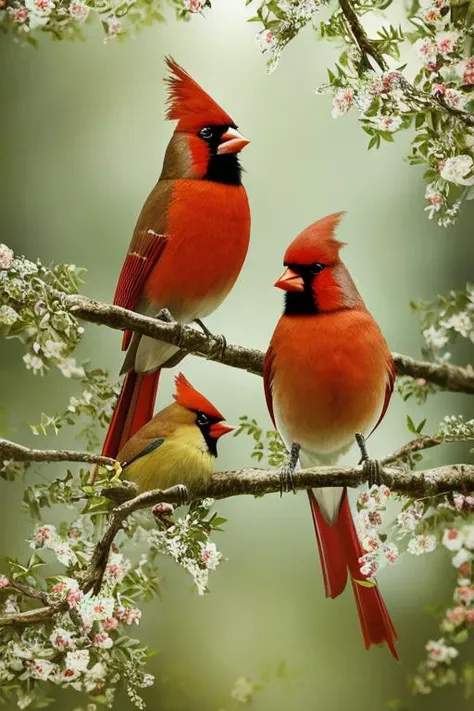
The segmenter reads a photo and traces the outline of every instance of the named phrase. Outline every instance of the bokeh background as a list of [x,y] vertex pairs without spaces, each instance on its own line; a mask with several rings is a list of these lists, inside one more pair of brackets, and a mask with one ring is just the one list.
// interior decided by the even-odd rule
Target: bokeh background
[[[336,50],[317,41],[310,28],[288,47],[277,71],[269,77],[254,39],[256,26],[245,22],[251,13],[242,0],[220,0],[204,18],[178,24],[170,11],[167,24],[154,26],[133,40],[103,44],[101,29],[92,27],[86,44],[42,41],[38,51],[20,47],[3,38],[0,50],[2,96],[0,240],[32,259],[74,263],[88,268],[84,294],[109,302],[140,207],[160,173],[163,152],[174,126],[164,121],[163,57],[170,53],[225,107],[252,142],[242,155],[253,220],[251,245],[244,271],[228,300],[207,322],[214,331],[225,333],[229,341],[264,350],[281,310],[281,293],[273,288],[287,243],[310,222],[336,210],[348,210],[338,234],[348,244],[343,257],[392,348],[418,357],[420,340],[417,318],[409,312],[409,298],[429,298],[461,285],[473,274],[472,203],[466,205],[456,226],[444,231],[425,217],[421,173],[403,162],[408,137],[369,153],[354,114],[335,121],[330,117],[330,98],[314,95]],[[199,599],[184,572],[165,560],[162,567],[163,600],[147,605],[139,637],[160,653],[149,661],[158,683],[146,695],[150,708],[215,711],[229,707],[229,693],[237,677],[248,676],[257,682],[270,669],[273,678],[253,700],[255,711],[320,710],[380,711],[393,698],[407,699],[413,711],[444,709],[449,702],[460,711],[471,706],[454,688],[431,697],[410,699],[405,680],[424,655],[425,641],[441,636],[427,606],[450,599],[454,571],[442,550],[421,558],[406,555],[397,566],[382,571],[378,579],[400,635],[400,664],[395,663],[386,649],[364,651],[351,593],[333,602],[325,599],[306,495],[295,496],[242,497],[219,503],[217,509],[229,520],[216,542],[228,559],[211,578],[211,595]],[[41,379],[24,370],[19,343],[0,345],[0,396],[3,433],[30,445],[33,440],[25,424],[62,409],[77,386],[54,372]],[[181,365],[187,377],[225,412],[230,423],[245,413],[270,427],[259,378],[197,358],[189,358]],[[374,456],[394,449],[408,437],[405,422],[407,412],[418,422],[426,414],[430,430],[448,413],[467,413],[467,398],[441,393],[422,410],[397,396],[371,444]],[[1,554],[25,556],[31,524],[20,515],[21,486],[2,481],[0,487]],[[81,355],[116,374],[121,364],[120,333],[88,325]],[[220,469],[250,465],[251,440],[228,438],[221,443]],[[168,402],[173,388],[169,371],[161,380],[160,406]],[[439,449],[426,462],[453,461],[459,453]],[[75,709],[78,700],[62,695],[54,709]],[[284,680],[275,680],[273,671],[284,661],[289,672]],[[78,446],[69,432],[62,432],[57,445]],[[56,469],[43,467],[43,476],[54,476]],[[130,708],[124,697],[115,708]]]

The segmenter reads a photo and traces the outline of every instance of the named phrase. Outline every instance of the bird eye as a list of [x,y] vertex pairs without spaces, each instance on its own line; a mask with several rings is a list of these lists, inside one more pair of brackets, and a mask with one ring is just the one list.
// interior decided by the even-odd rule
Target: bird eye
[[210,420],[209,420],[208,416],[201,412],[197,414],[197,424],[201,426],[203,426],[209,424]]
[[310,273],[314,275],[319,274],[324,268],[326,266],[320,263],[314,263],[310,265]]
[[200,130],[199,135],[201,137],[206,140],[208,140],[212,137],[213,133],[213,129],[209,127],[205,127]]

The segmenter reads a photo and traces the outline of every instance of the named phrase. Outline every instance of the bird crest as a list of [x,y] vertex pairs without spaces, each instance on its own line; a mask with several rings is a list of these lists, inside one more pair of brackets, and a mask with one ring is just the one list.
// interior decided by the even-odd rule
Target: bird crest
[[197,131],[206,126],[226,126],[235,127],[233,120],[200,86],[189,74],[170,57],[167,57],[165,61],[171,73],[165,80],[168,86],[168,93],[166,119],[171,120],[178,120],[177,131],[192,132]]
[[337,240],[334,235],[336,228],[345,212],[341,211],[327,216],[313,223],[300,233],[289,246],[285,254],[284,261],[285,264],[307,264],[319,261],[325,264],[337,263],[339,260],[339,251],[346,243]]
[[179,405],[189,410],[206,414],[210,418],[220,421],[225,419],[223,415],[213,406],[211,402],[196,390],[192,386],[181,372],[175,379],[176,391],[173,397]]

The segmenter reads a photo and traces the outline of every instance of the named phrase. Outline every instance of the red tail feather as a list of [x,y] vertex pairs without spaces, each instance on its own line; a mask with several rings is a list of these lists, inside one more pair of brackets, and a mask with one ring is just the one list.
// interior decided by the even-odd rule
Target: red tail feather
[[327,597],[336,597],[344,590],[347,579],[347,570],[349,570],[359,618],[366,648],[372,645],[386,642],[393,656],[398,659],[395,643],[398,637],[382,597],[377,587],[370,584],[360,570],[359,559],[363,552],[357,535],[346,492],[342,499],[337,521],[332,525],[328,524],[320,511],[313,493],[308,491],[325,583]]
[[154,406],[160,373],[160,369],[150,374],[140,374],[130,371],[124,379],[121,392],[112,417],[103,447],[102,455],[114,458],[127,441],[145,424],[153,417]]

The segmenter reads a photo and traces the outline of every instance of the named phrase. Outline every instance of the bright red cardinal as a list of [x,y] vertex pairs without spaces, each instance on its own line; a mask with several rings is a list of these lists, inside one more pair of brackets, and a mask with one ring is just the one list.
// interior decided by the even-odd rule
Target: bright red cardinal
[[[275,285],[286,292],[284,313],[278,322],[266,355],[264,371],[265,395],[273,422],[293,455],[293,468],[298,456],[302,467],[332,464],[354,444],[356,433],[368,434],[380,423],[386,411],[393,389],[394,367],[387,345],[377,325],[365,306],[347,269],[338,256],[343,244],[334,238],[334,231],[343,213],[335,213],[313,224],[297,236],[288,248],[284,258],[285,271]],[[398,658],[395,643],[397,635],[378,588],[366,580],[360,569],[359,558],[363,554],[352,517],[346,491],[342,488],[324,488],[308,491],[316,533],[327,596],[335,598],[344,590],[349,572],[366,647],[386,641],[394,657]]]
[[[233,119],[172,59],[166,59],[171,75],[167,80],[169,92],[167,118],[179,121],[167,148],[160,178],[146,201],[139,217],[115,292],[114,304],[154,317],[166,307],[177,321],[185,323],[208,316],[220,305],[234,285],[246,257],[250,233],[250,213],[246,192],[241,183],[241,170],[237,154],[249,143],[237,130]],[[182,357],[177,347],[126,331],[123,342],[123,350],[128,349],[121,373],[127,373],[103,448],[103,455],[114,457],[124,445],[153,415],[160,368],[175,365]]]

